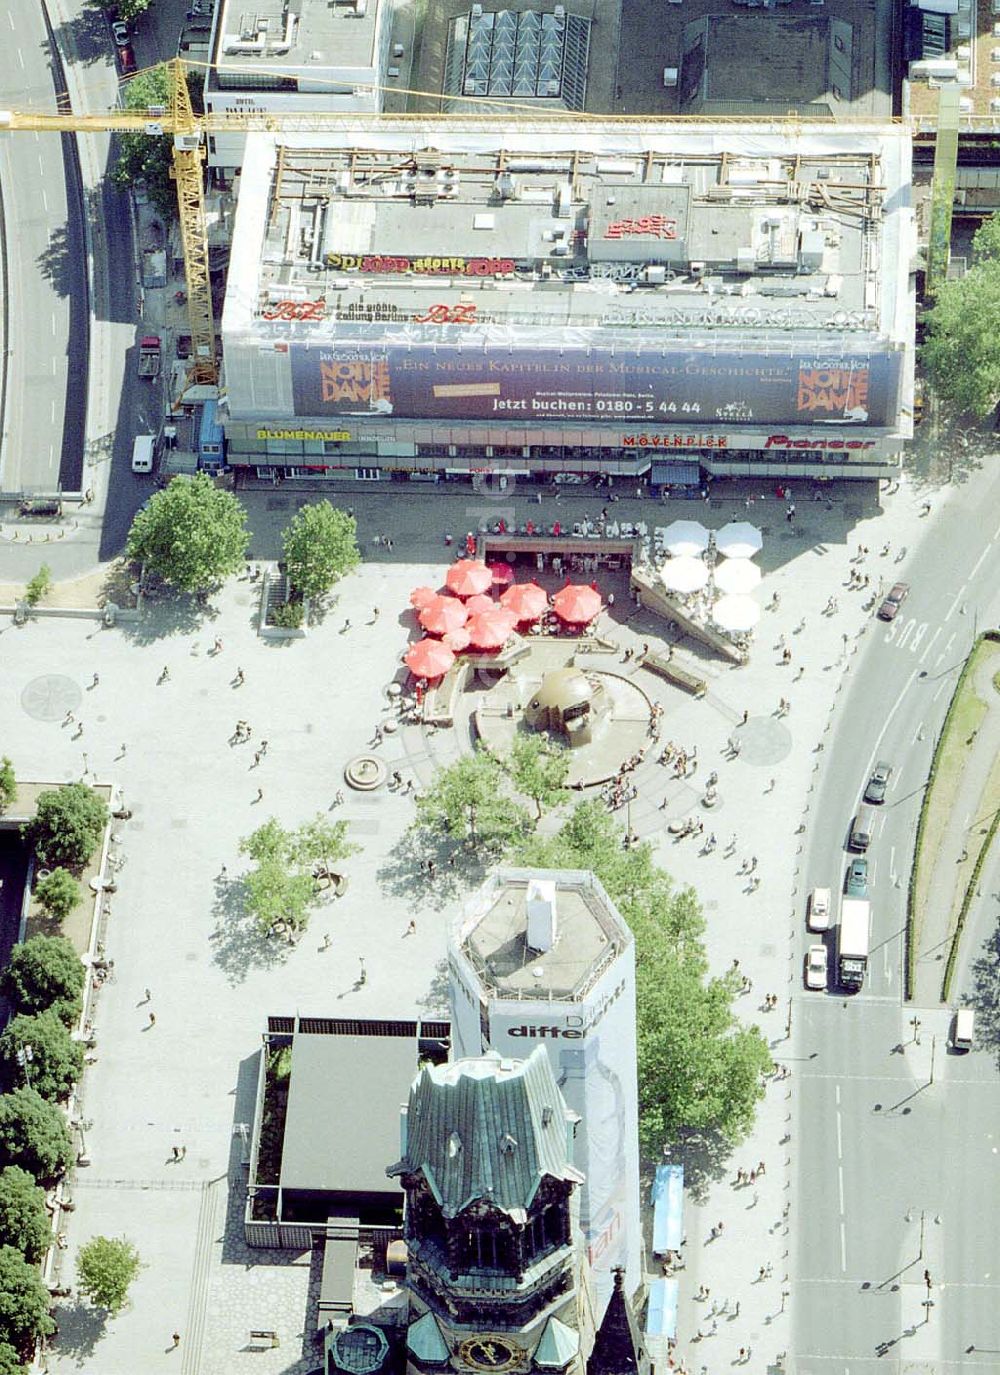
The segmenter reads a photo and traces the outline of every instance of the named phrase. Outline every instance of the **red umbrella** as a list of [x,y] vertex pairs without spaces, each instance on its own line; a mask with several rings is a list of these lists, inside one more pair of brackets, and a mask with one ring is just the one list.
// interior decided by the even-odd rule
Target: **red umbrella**
[[468,630],[462,627],[448,632],[442,636],[442,642],[457,654],[467,649],[471,641]]
[[415,675],[422,678],[433,679],[443,676],[456,660],[453,651],[437,640],[426,638],[411,645],[404,656],[404,661]]
[[511,586],[502,595],[500,601],[502,606],[512,612],[518,621],[536,621],[545,613],[548,603],[547,593],[536,583],[524,583]]
[[513,615],[500,607],[495,607],[491,613],[484,613],[471,617],[466,627],[472,645],[480,649],[499,649],[505,644],[514,626]]
[[442,635],[463,626],[468,618],[468,613],[463,602],[452,596],[438,595],[419,612],[419,620],[422,627],[433,635]]
[[434,589],[427,586],[420,586],[412,589],[409,599],[410,605],[420,610],[430,602],[439,595]]
[[492,585],[492,575],[484,562],[475,560],[465,559],[457,562],[450,567],[446,576],[446,584],[450,591],[463,598],[486,592]]
[[488,614],[497,608],[498,604],[489,594],[480,593],[465,600],[464,605],[469,615]]
[[494,561],[486,564],[491,573],[493,586],[508,586],[514,582],[514,571],[510,564],[504,561]]
[[599,592],[588,585],[578,584],[571,584],[566,586],[555,595],[553,602],[556,613],[562,620],[571,624],[586,624],[593,620],[602,609],[602,602]]

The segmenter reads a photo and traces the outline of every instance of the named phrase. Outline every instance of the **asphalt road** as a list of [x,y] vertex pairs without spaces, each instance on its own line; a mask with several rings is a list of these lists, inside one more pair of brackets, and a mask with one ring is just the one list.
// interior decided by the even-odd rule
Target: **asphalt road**
[[[0,484],[6,491],[51,490],[73,470],[63,438],[80,432],[78,394],[71,398],[67,387],[73,344],[79,349],[81,318],[73,303],[87,301],[76,214],[71,214],[72,195],[67,193],[64,141],[48,135],[23,133],[0,140],[0,169],[7,255],[9,361],[5,444]],[[20,6],[0,18],[0,80],[5,102],[14,108],[55,110],[56,101],[48,35],[40,6]]]
[[[1000,1238],[995,1225],[1000,1199],[994,1144],[1000,1107],[996,1058],[984,1051],[956,1057],[947,1052],[948,1009],[903,1004],[903,927],[913,836],[931,755],[958,674],[976,631],[1000,618],[1000,476],[989,466],[952,495],[913,557],[898,565],[874,551],[867,566],[889,582],[900,576],[911,583],[911,594],[891,626],[875,622],[863,640],[826,737],[802,851],[800,954],[813,939],[805,930],[805,897],[813,885],[842,891],[848,828],[875,757],[891,760],[895,769],[884,807],[878,808],[869,860],[873,924],[868,978],[859,995],[802,993],[795,1006],[797,1221],[790,1276],[795,1288],[795,1370],[861,1372],[877,1360],[881,1368],[974,1370],[995,1369],[1000,1347]],[[984,909],[969,929],[969,944],[988,940],[997,909]]]

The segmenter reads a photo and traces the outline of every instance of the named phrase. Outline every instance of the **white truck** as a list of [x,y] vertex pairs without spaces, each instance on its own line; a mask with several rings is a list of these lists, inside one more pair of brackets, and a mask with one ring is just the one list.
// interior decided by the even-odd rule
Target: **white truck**
[[845,897],[842,900],[840,923],[838,933],[837,971],[840,985],[846,990],[857,991],[863,984],[869,956],[871,915],[869,899]]

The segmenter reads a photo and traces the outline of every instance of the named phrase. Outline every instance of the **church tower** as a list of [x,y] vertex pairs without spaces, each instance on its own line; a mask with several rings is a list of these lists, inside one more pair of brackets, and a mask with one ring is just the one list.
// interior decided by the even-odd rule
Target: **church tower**
[[437,1375],[448,1370],[473,1375],[583,1375],[593,1341],[593,1320],[575,1192],[583,1177],[573,1164],[573,1140],[578,1117],[565,1106],[546,1052],[539,1046],[525,1062],[502,1059],[496,1054],[423,1069],[413,1085],[403,1117],[403,1155],[386,1173],[400,1179],[405,1193],[405,1231],[410,1309],[407,1337],[407,1375]]

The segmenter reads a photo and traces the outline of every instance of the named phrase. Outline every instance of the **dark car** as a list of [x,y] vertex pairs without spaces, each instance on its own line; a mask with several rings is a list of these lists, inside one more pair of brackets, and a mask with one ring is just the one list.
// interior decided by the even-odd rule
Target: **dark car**
[[910,584],[899,582],[892,587],[879,608],[878,617],[885,621],[893,621],[902,603],[908,595]]
[[846,872],[845,887],[845,895],[854,898],[866,898],[868,894],[868,862],[866,857],[855,857],[851,862]]
[[881,761],[876,764],[868,781],[863,797],[864,802],[872,804],[880,804],[884,802],[888,783],[892,773],[892,766],[887,762]]
[[117,49],[119,64],[122,76],[130,76],[137,71],[137,66],[133,50],[128,46],[122,46]]

